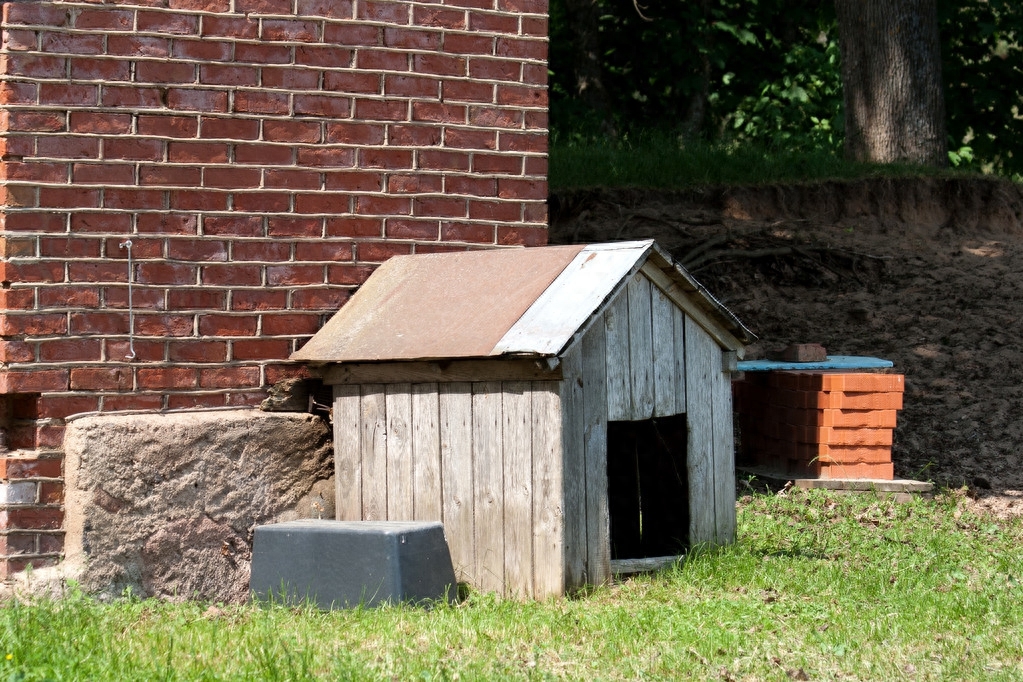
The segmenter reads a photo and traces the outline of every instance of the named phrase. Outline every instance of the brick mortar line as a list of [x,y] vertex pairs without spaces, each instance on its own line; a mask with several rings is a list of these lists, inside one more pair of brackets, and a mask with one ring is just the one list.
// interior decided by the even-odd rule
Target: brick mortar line
[[[240,169],[245,171],[298,172],[336,177],[356,173],[378,173],[382,175],[406,175],[412,172],[422,177],[519,181],[528,180],[547,182],[544,174],[485,172],[424,168],[419,165],[394,167],[359,165],[329,167],[294,165],[267,165],[221,162],[209,163],[174,161],[144,161],[129,159],[65,158],[35,156],[16,161],[9,159],[0,160],[0,168],[7,164],[20,164],[29,166],[37,164],[59,164],[105,167],[113,166],[156,167],[162,169],[181,169],[194,168],[217,171]],[[71,185],[83,187],[116,189],[131,188],[176,191],[184,189],[232,193],[264,193],[268,188],[294,193],[348,193],[352,195],[378,196],[384,194],[399,196],[403,195],[385,189],[373,191],[365,190],[327,189],[321,186],[317,188],[288,186],[274,187],[258,187],[246,186],[237,188],[201,185],[144,184],[137,181],[118,183],[114,182],[54,181],[9,178],[0,180],[0,184],[13,187],[65,188]],[[505,157],[509,159],[545,159],[548,155],[544,152],[528,152],[442,147],[390,147],[380,146],[371,150],[426,152],[432,151]],[[441,195],[445,192],[425,192],[429,194]]]
[[[213,65],[278,69],[293,68],[311,71],[330,72],[356,71],[362,73],[371,73],[378,70],[351,66],[335,66],[303,63],[298,61],[292,56],[291,61],[270,63],[235,59],[201,59],[193,57],[168,55],[164,57],[141,54],[120,54],[105,52],[93,52],[79,53],[45,51],[37,48],[32,50],[6,50],[1,54],[9,55],[44,56],[70,60],[97,60],[114,62]],[[415,54],[471,60],[497,60],[512,61],[525,65],[547,65],[548,60],[529,57],[498,54],[496,42],[492,52],[453,52],[442,49],[432,49],[381,44],[377,45],[345,45],[337,43],[290,43],[277,42],[269,44],[291,48],[318,47],[343,49],[352,52],[351,61],[355,63],[359,50],[400,54]],[[482,32],[443,30],[442,35],[456,34],[461,37],[512,38],[529,43],[549,45],[549,37],[529,34],[486,34]],[[258,47],[266,46],[267,42],[256,39],[248,40],[227,39],[216,41],[214,37],[199,37],[187,40],[177,37],[169,37],[165,34],[152,35],[128,33],[107,35],[132,35],[198,43],[207,41],[226,42],[235,45]],[[83,31],[79,35],[93,35]],[[75,35],[71,32],[63,33],[67,35]],[[131,81],[109,81],[114,82],[135,82]],[[411,30],[427,31],[419,28]]]
[[[120,9],[127,11],[143,11],[161,13],[195,15],[217,17],[251,17],[263,18],[267,17],[288,18],[308,16],[317,17],[321,15],[285,14],[278,14],[251,12],[232,10],[227,12],[204,10],[188,10],[139,4],[129,2],[116,5],[99,5],[87,2],[55,2],[49,3],[56,7],[67,7],[77,9],[105,10]],[[420,0],[391,0],[390,4],[443,9],[454,12],[461,11],[500,11],[508,13],[517,13],[510,10],[488,10],[484,8],[464,7],[436,2],[424,2]],[[530,16],[546,16],[542,14],[521,13]],[[356,10],[353,3],[353,16],[351,20],[359,20],[354,15]],[[325,19],[331,19],[331,17],[321,17]],[[349,20],[334,18],[334,20]]]
[[[225,261],[193,260],[163,256],[153,256],[138,261],[153,263],[179,262],[200,265],[221,265],[231,263],[270,266],[294,264],[310,264],[347,265],[357,262],[352,260],[301,259],[290,255],[288,260],[230,259]],[[15,264],[27,264],[39,261],[59,260],[77,263],[107,263],[119,261],[123,263],[126,259],[97,256],[67,257],[46,255],[42,256],[15,256],[6,260]],[[385,239],[382,235],[361,238],[343,237],[318,237],[302,236],[294,238],[293,243],[310,244],[319,244],[325,241],[333,245],[353,245],[371,243]],[[215,235],[195,235],[183,237],[181,241],[223,242],[262,245],[275,241],[275,237],[264,237],[226,238]],[[13,289],[44,288],[48,285],[59,286],[63,283],[45,282],[23,282],[11,282]],[[167,239],[165,235],[154,233],[151,237],[143,233],[131,235],[141,242]],[[420,239],[391,238],[386,241],[404,244],[427,243]],[[480,242],[447,241],[443,243],[458,246],[479,246]],[[137,283],[141,290],[171,286],[153,284]],[[95,239],[122,240],[124,235],[99,237]],[[37,239],[40,235],[36,233],[27,233],[24,239]],[[450,222],[449,218],[430,218],[431,222]],[[18,239],[18,233],[8,233],[7,239]],[[476,222],[495,222],[491,221],[471,221]],[[508,224],[507,220],[499,224]]]
[[[264,364],[286,362],[287,358],[267,359],[259,361],[234,360],[225,360],[205,363],[192,361],[179,361],[165,359],[139,362],[129,365],[125,365],[111,361],[96,360],[77,364],[74,369],[92,368],[145,369],[202,369],[235,368],[255,368]],[[260,340],[293,341],[311,338],[314,334],[303,334],[290,336],[246,337],[242,341]],[[222,392],[226,390],[243,391],[254,387],[232,387],[221,388],[203,387],[199,389],[211,392]],[[76,393],[69,393],[63,397],[91,396],[95,392],[91,389],[82,389]],[[38,363],[37,369],[44,371],[61,365],[53,363]],[[127,389],[121,392],[108,391],[106,395],[122,395],[129,392],[135,393],[140,389]],[[4,371],[22,371],[24,365]],[[152,388],[143,390],[154,391],[165,390]],[[180,387],[182,391],[190,390],[190,387]]]
[[[45,502],[38,500],[27,502],[0,502],[0,509],[7,510],[23,509],[26,508],[59,509],[63,507],[63,503]],[[41,480],[37,479],[9,478],[7,479],[0,479],[0,486],[7,486],[25,483],[33,486],[37,489],[33,492],[38,495],[41,484],[59,484],[64,483],[62,479]]]
[[[82,212],[137,215],[142,214],[172,214],[201,215],[205,217],[245,217],[262,216],[270,218],[306,218],[379,217],[401,219],[412,217],[424,217],[447,221],[456,217],[450,216],[418,216],[411,214],[398,216],[391,214],[371,214],[351,212],[322,212],[310,213],[218,210],[212,211],[166,208],[150,208],[128,209],[109,207],[76,207],[12,206],[0,205],[5,213],[32,213],[45,212],[78,213]],[[424,194],[396,194],[384,192],[354,192],[343,190],[292,190],[281,188],[283,193],[302,193],[327,195],[346,194],[354,198],[450,198],[449,194],[438,193]],[[515,204],[532,204],[545,203],[547,199],[505,198],[494,196],[458,195],[453,198],[490,203]],[[88,185],[89,189],[105,188],[112,189],[141,189],[155,191],[177,191],[181,189],[162,186],[117,185]],[[0,181],[0,186],[8,185],[59,189],[78,186],[63,184],[48,185],[18,181]],[[184,187],[189,190],[231,193],[257,193],[256,189],[244,189],[236,190],[208,187]],[[66,234],[71,230],[52,233],[28,230],[1,230],[8,233],[29,235]],[[157,235],[166,233],[131,232],[143,236],[149,234]],[[540,176],[524,176],[514,178],[521,180],[535,177],[540,180]],[[125,233],[95,233],[111,236],[129,234]],[[339,239],[362,239],[357,237],[335,237]],[[263,193],[274,188],[260,188]],[[397,169],[412,172],[417,169]],[[519,222],[506,220],[499,223]],[[489,221],[480,218],[471,220]]]
[[[427,194],[353,193],[342,190],[309,190],[305,192],[282,189],[282,193],[320,195],[325,196],[344,195],[356,198],[431,199],[449,198],[454,200],[496,202],[507,204],[519,204],[524,202],[533,204],[546,202],[546,198],[504,198],[494,195],[474,195],[434,193]],[[243,217],[263,216],[269,218],[298,218],[317,219],[337,217],[382,217],[396,219],[423,218],[442,220],[450,220],[459,218],[487,221],[466,216],[435,215],[412,213],[399,215],[351,212],[336,212],[321,211],[305,213],[292,212],[244,211],[222,213],[205,212],[206,217],[222,217],[226,216]],[[125,209],[82,207],[55,207],[45,206],[29,207],[19,206],[20,212],[46,211],[133,214],[165,213],[169,212],[190,213],[179,209]],[[113,186],[103,185],[113,189],[130,189],[179,191],[165,186],[133,185]],[[38,184],[33,186],[48,189],[74,187],[93,189],[101,186],[83,185],[46,185]],[[24,235],[35,234],[66,234],[25,231]],[[263,192],[271,191],[276,188],[264,187]],[[10,258],[31,258],[24,256],[14,256]],[[162,233],[132,233],[141,235]],[[0,206],[6,211],[13,207]],[[522,221],[495,221],[505,223]],[[346,239],[346,237],[334,237],[334,239]],[[231,190],[217,190],[224,193]],[[108,259],[111,257],[94,257]]]
[[[162,108],[137,108],[100,105],[93,107],[78,106],[74,107],[46,104],[13,104],[4,106],[4,110],[27,114],[64,114],[87,113],[136,116],[187,118],[204,118],[219,121],[241,120],[259,122],[273,122],[293,120],[297,122],[318,122],[328,125],[334,123],[341,124],[353,122],[368,125],[420,124],[425,125],[462,125],[492,130],[519,130],[514,128],[476,126],[472,124],[424,119],[399,120],[344,118],[304,115],[298,117],[281,114],[256,114],[245,112],[211,112]],[[438,104],[446,106],[482,109],[497,109],[510,112],[535,113],[548,111],[546,107],[451,99],[433,99],[420,97],[390,96],[383,94],[360,94],[345,95],[353,99],[390,102],[403,101],[415,104]],[[5,134],[67,135],[102,136],[114,138],[127,136],[147,138],[156,136],[139,133],[80,133],[69,130],[47,131],[30,131],[12,130],[8,128],[0,131]],[[545,86],[518,83],[493,81],[488,85],[498,85],[502,84],[531,89],[549,89]],[[188,137],[171,139],[188,139],[211,140],[236,138],[214,138]],[[458,78],[463,81],[478,82],[470,78]],[[548,129],[544,128],[524,128],[528,131]],[[265,92],[257,87],[254,91]]]
[[[214,60],[185,57],[155,57],[144,55],[125,55],[58,53],[36,50],[0,53],[4,54],[59,58],[66,61],[85,60],[171,65],[186,64],[197,66],[245,67],[255,69],[279,69],[288,68],[321,73],[344,73],[413,75],[436,79],[451,78],[450,74],[425,73],[408,70],[394,70],[382,68],[367,68],[356,66],[336,66],[312,65],[295,62],[269,63],[252,61]],[[368,46],[344,47],[353,53],[352,61],[356,62],[359,51],[391,53],[401,55],[417,55],[476,61],[504,61],[526,66],[548,66],[548,60],[542,59],[485,53],[455,53],[411,47],[379,46]],[[84,81],[88,83],[180,85],[197,84],[193,82],[155,82],[147,81],[71,78],[66,75],[49,77],[29,76],[16,73],[0,73],[0,80],[13,80],[29,82],[72,82]],[[274,90],[293,90],[281,87]],[[534,42],[548,42],[539,39]],[[266,43],[253,43],[260,46]]]
[[[521,19],[514,33],[490,30],[440,27],[413,23],[403,24],[371,19],[333,19],[318,17],[308,21],[321,24],[318,32],[321,37],[311,40],[272,40],[261,38],[243,38],[203,32],[201,25],[194,33],[175,33],[133,28],[121,30],[103,29],[89,29],[41,24],[5,24],[4,29],[40,32],[73,36],[131,37],[154,38],[172,41],[206,41],[248,45],[264,45],[272,47],[287,47],[327,46],[351,49],[356,47],[375,48],[384,45],[367,45],[351,46],[327,41],[322,37],[328,27],[364,27],[436,34],[442,35],[475,36],[486,38],[510,38],[542,41],[549,42],[549,27],[547,35],[539,35],[522,32]],[[506,18],[541,20],[546,16],[542,14],[523,14],[498,10],[472,9],[461,10],[467,13],[475,13],[491,18]],[[16,54],[30,50],[12,50],[8,48],[7,53]],[[176,16],[189,16],[191,12],[177,11]],[[436,51],[433,54],[456,54]],[[258,30],[260,36],[263,30],[261,25]],[[237,15],[240,19],[246,15]],[[90,56],[87,52],[81,56]]]
[[[342,151],[368,151],[393,150],[423,152],[440,151],[458,153],[508,156],[547,157],[549,151],[457,147],[441,145],[403,145],[383,143],[372,145],[345,142],[337,143],[296,143],[228,138],[171,137],[134,135],[128,134],[121,136],[63,132],[52,133],[18,132],[7,134],[0,132],[0,139],[27,138],[52,139],[56,138],[95,139],[105,142],[121,141],[126,138],[133,140],[151,140],[166,142],[236,145],[267,145],[282,149]],[[146,165],[159,164],[169,166],[235,167],[241,165],[248,167],[315,170],[321,173],[329,173],[349,168],[353,166],[318,166],[294,164],[269,164],[218,162],[201,163],[181,161],[100,157],[62,157],[38,154],[30,156],[23,156],[16,160],[9,158],[0,160],[0,164],[7,163],[87,163],[95,164],[117,162],[123,164]],[[406,122],[391,122],[392,125],[408,125],[417,127],[449,129],[461,132],[495,133],[499,135],[532,135],[542,137],[548,134],[547,128],[485,128],[464,124],[449,124],[410,121]],[[450,172],[468,174],[470,171],[457,171]]]
[[[407,220],[414,219],[434,220],[444,222],[466,222],[484,225],[509,226],[514,225],[537,226],[546,225],[546,221],[527,221],[523,219],[508,219],[476,218],[469,216],[436,216],[411,213],[399,216],[375,213],[313,214],[265,214],[235,213],[233,214],[219,214],[214,217],[250,217],[254,215],[271,215],[275,217],[306,218],[314,219],[346,217],[358,218]],[[200,234],[196,236],[212,239],[243,240],[280,240],[291,239],[291,235],[270,235],[257,237],[208,234]],[[20,212],[88,212],[93,213],[104,212],[104,209],[70,209],[47,207],[37,207],[31,211],[25,210]],[[396,238],[388,238],[382,235],[362,238],[338,237],[324,237],[324,239],[356,239],[355,243],[371,243],[379,241],[396,242]],[[490,200],[486,198],[476,198],[487,203],[518,204],[526,202],[531,205],[546,203],[546,199],[526,200]],[[7,230],[0,233],[7,235],[41,236],[70,234],[68,232],[59,232],[47,233],[31,231],[15,231]],[[18,257],[27,260],[78,260],[55,257]],[[157,235],[162,233],[147,233],[131,232],[131,236],[145,237],[150,234]],[[155,209],[145,211],[145,213],[167,213],[167,210]],[[434,239],[427,242],[417,239],[415,243],[435,243]],[[8,211],[7,207],[0,206],[4,211]],[[208,262],[215,265],[220,262]],[[108,259],[106,261],[123,259]],[[122,210],[118,212],[131,212]]]
[[[504,198],[494,195],[458,194],[452,192],[412,193],[354,193],[344,190],[297,190],[281,188],[280,193],[299,195],[337,196],[406,199],[447,199],[469,201],[497,201],[508,204],[545,202],[547,198]],[[322,211],[304,213],[300,212],[237,211],[229,214],[235,216],[264,216],[270,218],[292,217],[314,219],[318,218],[351,216],[370,217],[377,214],[350,212],[337,213]],[[46,189],[72,188],[93,189],[99,188],[118,189],[136,189],[150,191],[179,191],[192,189],[185,187],[171,187],[163,185],[132,185],[34,184],[28,186]],[[439,216],[413,212],[408,214],[383,216],[395,219],[422,218],[431,218],[439,220],[448,220],[460,217],[447,215]],[[107,212],[105,208],[77,208],[38,206],[37,210],[42,209],[72,212],[78,211]],[[135,210],[112,208],[108,211],[138,213],[166,212],[174,209],[141,209]],[[278,188],[268,186],[261,188],[263,192],[276,192]],[[208,188],[225,194],[232,191],[218,188]],[[15,183],[1,183],[16,186],[25,186],[19,181]],[[529,182],[529,178],[518,177],[514,179]],[[247,194],[256,194],[255,190],[246,190]],[[14,256],[10,258],[30,258],[22,256]],[[111,257],[94,257],[107,260]]]
[[[513,133],[544,134],[549,132],[549,127],[523,128],[502,128],[450,121],[432,121],[421,119],[411,119],[398,121],[379,119],[332,119],[328,121],[323,117],[303,117],[252,115],[233,117],[227,113],[208,113],[201,111],[183,111],[179,109],[121,109],[105,106],[73,108],[58,108],[51,105],[29,105],[19,109],[23,113],[77,112],[104,113],[108,115],[143,116],[158,118],[198,119],[204,117],[218,121],[235,120],[276,123],[290,121],[298,123],[355,124],[370,127],[417,126],[424,128],[455,128],[459,130],[474,130],[508,134]],[[257,143],[315,148],[349,145],[353,148],[380,148],[393,146],[388,144],[360,144],[341,142],[290,142],[269,140],[262,137],[252,139],[227,137],[180,137],[135,133],[82,133],[69,130],[7,130],[0,130],[0,137],[64,137],[99,138],[105,140],[129,139],[160,140],[171,142],[224,142],[240,144],[253,144]],[[542,111],[543,107],[536,107],[488,102],[454,102],[422,99],[413,101],[403,100],[409,103],[423,103],[496,109],[527,114]],[[461,147],[402,145],[393,148],[405,149],[409,148],[457,150]],[[374,96],[365,98],[374,101],[404,101],[399,97]],[[502,153],[495,149],[491,153]]]
[[[353,15],[349,17],[334,17],[312,14],[281,14],[237,11],[221,12],[126,4],[110,5],[98,5],[91,3],[61,3],[53,5],[75,9],[102,11],[123,11],[135,14],[133,24],[137,24],[137,14],[142,12],[175,16],[197,16],[201,31],[201,20],[208,18],[244,19],[260,23],[264,20],[278,21],[282,20],[330,24],[344,24],[369,25],[401,28],[410,27],[420,27],[441,30],[446,28],[413,23],[412,12],[408,12],[410,24],[398,24],[384,20],[359,17],[353,2]],[[518,18],[543,19],[548,16],[543,13],[476,7],[466,7],[444,4],[400,0],[389,4],[404,5],[411,10],[418,8],[444,10],[453,14],[457,13],[470,14],[477,13],[489,16],[502,16]],[[15,27],[40,26],[66,31],[93,33],[98,31],[76,27],[28,24],[10,24]],[[118,30],[101,28],[100,33],[110,34],[133,33],[133,29]]]
[[[411,170],[420,170],[429,175],[445,174],[514,179],[525,177],[545,178],[543,174],[510,173],[497,171],[476,173],[470,170],[423,168],[394,168],[361,165],[353,161],[352,165],[336,166],[323,166],[270,163],[266,164],[219,161],[206,162],[97,157],[84,157],[78,158],[35,155],[0,160],[0,167],[6,164],[21,164],[29,166],[39,164],[76,164],[94,166],[158,166],[162,168],[196,168],[221,170],[238,168],[280,171],[302,171],[327,175],[334,175],[355,170],[379,170],[394,173]],[[548,151],[498,149],[471,147],[399,145],[346,146],[328,146],[304,145],[296,151],[319,149],[341,152],[346,151],[407,151],[419,154],[433,152],[449,152],[455,154],[495,156],[508,159],[523,158],[548,158]],[[265,144],[284,149],[295,147],[285,143],[230,141],[217,140],[208,143],[214,145],[244,145]],[[41,183],[16,178],[0,179],[4,183],[37,185]],[[205,144],[205,140],[178,139],[179,142]],[[459,132],[487,132],[476,130],[459,130]],[[111,186],[111,183],[88,183],[106,186]],[[515,133],[525,132],[530,135],[533,131],[507,131]],[[304,188],[293,188],[298,192]],[[539,137],[544,133],[536,132]]]
[[[505,198],[495,196],[465,195],[453,195],[440,192],[424,193],[393,193],[385,190],[374,192],[343,190],[309,189],[305,190],[282,187],[236,188],[172,186],[164,185],[126,185],[70,183],[51,184],[47,183],[15,180],[11,181],[0,181],[0,186],[23,187],[46,189],[62,189],[78,187],[85,189],[108,189],[112,190],[133,189],[151,191],[172,192],[186,190],[240,194],[255,194],[270,191],[293,194],[346,195],[357,199],[361,197],[374,198],[459,198],[468,200],[497,201],[504,203],[543,202],[547,199]],[[254,211],[206,211],[166,208],[150,208],[124,209],[112,207],[52,207],[0,206],[5,210],[18,209],[22,212],[30,212],[45,208],[51,211],[71,212],[86,211],[91,212],[140,214],[145,213],[179,213],[211,215],[285,217],[316,217],[363,216],[367,214],[351,212],[322,212],[309,213]],[[389,169],[391,173],[401,175],[418,172],[416,168]],[[542,176],[515,176],[509,179],[528,181],[534,179],[538,182],[543,182]],[[366,167],[354,169],[362,171],[374,171],[379,169]],[[387,215],[396,218],[401,216]]]
[[[156,87],[222,91],[227,90],[298,94],[335,94],[356,97],[384,97],[382,93],[348,93],[319,86],[315,89],[259,85],[222,83],[207,83],[200,80],[188,81],[170,81],[113,80],[98,78],[83,78],[29,76],[16,74],[0,74],[0,82],[11,82],[37,84],[93,85],[115,87]],[[548,83],[530,83],[521,79],[517,80],[486,78],[464,74],[432,74],[408,70],[366,69],[358,67],[312,67],[296,64],[271,65],[252,63],[170,60],[174,63],[190,63],[197,66],[209,65],[234,66],[245,68],[290,68],[322,73],[415,77],[443,82],[455,81],[542,88],[548,88]],[[546,66],[547,62],[543,60],[528,60],[518,58],[474,55],[459,57],[469,61],[498,61],[515,62],[529,66]],[[389,52],[411,55],[421,54],[434,55],[438,53],[381,48]],[[131,58],[132,62],[143,61],[166,64],[168,59],[143,59]],[[12,109],[34,107],[30,105],[16,103],[9,105]],[[123,107],[98,107],[120,112]],[[108,61],[123,61],[127,60],[108,59]],[[403,96],[392,97],[397,100]]]
[[[359,266],[376,263],[376,261],[338,260],[249,261],[241,260],[215,261],[194,261],[157,257],[135,262],[190,265],[197,267],[232,265],[246,265],[259,267],[318,266]],[[141,292],[168,292],[180,287],[198,287],[213,291],[256,291],[300,288],[304,286],[321,286],[317,284],[297,285],[227,285],[197,284],[152,284],[135,282],[134,286]],[[85,287],[94,285],[108,287],[127,287],[127,281],[104,281],[90,280],[86,281],[36,282],[16,282],[14,288],[20,290],[62,288],[72,285]],[[101,307],[67,306],[53,306],[6,310],[1,313],[17,317],[44,311],[79,312],[92,312],[97,310],[116,311],[128,311],[127,307],[113,307],[105,304]],[[362,243],[379,241],[409,245],[428,245],[441,243],[446,246],[467,247],[489,246],[491,243],[469,242],[406,240],[379,237],[357,242]],[[146,314],[146,310],[167,314],[206,313],[213,311],[231,309],[205,308],[168,308],[141,309],[139,313]],[[55,257],[26,257],[20,260],[28,263],[53,260],[68,260],[75,263],[107,263],[111,260],[94,257],[66,259]],[[333,286],[354,289],[359,285],[325,282]],[[233,311],[238,312],[274,313],[276,309],[259,311]]]
[[[70,104],[62,105],[43,103],[26,104],[19,103],[3,105],[8,110],[35,111],[53,111],[71,113],[84,111],[138,115],[194,117],[203,116],[222,118],[235,118],[232,111],[207,111],[200,109],[183,109],[171,108],[165,104],[150,107],[138,106],[115,106],[107,104]],[[337,99],[357,101],[422,103],[504,108],[515,111],[547,111],[546,105],[529,106],[525,104],[502,104],[495,100],[485,101],[451,98],[431,98],[375,93],[338,93],[326,90],[299,91],[279,90],[290,98],[306,96],[332,96]],[[0,82],[14,82],[35,85],[55,84],[66,85],[95,85],[99,87],[117,87],[160,88],[204,92],[261,94],[269,91],[260,86],[222,86],[198,83],[137,83],[125,81],[125,85],[117,85],[111,82],[81,83],[58,80],[48,81],[0,77]],[[349,111],[349,118],[342,119],[307,113],[256,113],[239,110],[236,117],[243,120],[274,121],[296,121],[353,122],[384,125],[403,123],[414,123],[444,125],[440,122],[406,120],[396,121],[385,119],[355,119]],[[516,81],[492,81],[459,76],[448,78],[451,82],[472,83],[494,87],[505,87],[535,90],[550,90],[546,84],[533,84]],[[294,109],[294,101],[287,106]],[[396,75],[408,75],[400,72]]]
[[[130,395],[150,396],[172,394],[195,394],[210,395],[237,394],[265,388],[265,384],[256,385],[224,387],[192,386],[138,387],[137,372],[133,374],[133,387],[120,392],[106,391],[101,394],[93,389],[83,389],[65,397],[95,396],[102,398],[124,397]],[[229,360],[214,364],[200,365],[171,361],[158,361],[135,365],[134,369],[162,371],[172,369],[199,370],[222,368],[239,369],[265,369],[269,365],[281,366],[282,364],[299,369],[303,366],[301,362],[292,362],[285,358],[261,360],[259,364],[244,364],[248,361]],[[84,367],[100,369],[111,367],[108,363],[97,362]],[[303,339],[295,338],[283,339],[275,338],[272,340],[285,340],[294,341],[306,339],[312,335],[306,335]],[[12,458],[15,459],[39,459],[31,457]],[[5,479],[18,481],[27,479]],[[54,456],[45,459],[59,459]]]
[[[493,103],[458,99],[441,99],[430,96],[388,95],[384,93],[357,93],[323,89],[275,88],[258,85],[219,84],[194,81],[113,81],[97,79],[42,78],[8,74],[0,76],[0,82],[10,82],[37,85],[57,84],[70,86],[81,85],[109,88],[162,88],[204,92],[285,94],[291,97],[300,96],[333,95],[338,98],[422,102],[475,106],[482,106]],[[529,83],[522,81],[488,79],[461,74],[437,75],[406,71],[349,69],[340,73],[373,74],[384,76],[418,77],[423,79],[436,81],[442,85],[449,82],[546,90],[550,90],[549,83]],[[165,104],[159,108],[125,107],[98,104],[94,105],[58,105],[45,103],[25,104],[19,102],[3,106],[8,110],[49,110],[71,112],[83,110],[119,112],[124,114],[126,110],[134,113],[157,110],[178,112],[191,110],[171,109]],[[286,114],[265,114],[237,112],[246,119],[257,118],[292,117]],[[520,104],[496,105],[500,106],[547,111],[547,107],[530,107]],[[209,115],[229,116],[231,112],[209,112]],[[302,120],[317,116],[302,113]],[[325,120],[349,120],[320,116]],[[201,115],[207,112],[194,110]]]
[[[394,74],[418,76],[436,79],[451,78],[447,75],[381,69],[363,69],[359,66],[335,66],[320,64],[311,64],[294,61],[271,63],[260,61],[239,61],[235,59],[202,59],[184,56],[161,56],[68,52],[48,52],[44,50],[0,50],[2,55],[23,55],[29,57],[51,57],[73,62],[77,60],[123,62],[133,63],[192,64],[200,66],[234,66],[255,70],[279,70],[284,69],[323,74]],[[502,61],[525,65],[546,66],[548,61],[531,57],[515,57],[493,54],[450,52],[403,47],[361,45],[356,47],[340,47],[352,51],[353,61],[360,50],[371,50],[375,52],[393,52],[397,54],[416,54],[449,57],[471,61]],[[5,80],[52,82],[94,82],[118,84],[125,83],[147,83],[147,81],[122,81],[106,79],[73,79],[66,76],[49,78],[25,76],[14,74],[0,74],[0,79]],[[323,92],[323,87],[308,92]],[[282,88],[268,88],[274,90],[289,90]],[[252,45],[264,45],[260,41]],[[327,42],[326,47],[334,46]]]

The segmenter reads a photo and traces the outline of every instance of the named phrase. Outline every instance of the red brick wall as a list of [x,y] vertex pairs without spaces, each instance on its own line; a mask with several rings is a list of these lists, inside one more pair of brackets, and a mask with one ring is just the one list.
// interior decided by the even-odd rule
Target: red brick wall
[[[323,323],[380,262],[392,255],[481,245],[540,244],[546,240],[546,0],[447,0],[436,2],[353,0],[138,0],[105,4],[81,2],[4,2],[0,77],[0,231],[0,394],[7,394],[7,459],[0,458],[0,528],[13,569],[34,557],[55,558],[52,512],[60,506],[60,472],[46,459],[58,457],[64,416],[81,411],[247,405],[262,399],[265,387],[295,371],[281,362]],[[137,359],[129,362],[128,268],[123,241],[132,241]]]

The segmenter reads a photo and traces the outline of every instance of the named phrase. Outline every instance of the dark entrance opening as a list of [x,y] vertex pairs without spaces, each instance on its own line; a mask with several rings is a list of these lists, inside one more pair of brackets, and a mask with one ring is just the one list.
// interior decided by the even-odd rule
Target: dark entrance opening
[[608,423],[608,487],[612,560],[667,556],[681,554],[688,546],[689,520],[688,484],[686,462],[688,428],[686,414],[641,421]]

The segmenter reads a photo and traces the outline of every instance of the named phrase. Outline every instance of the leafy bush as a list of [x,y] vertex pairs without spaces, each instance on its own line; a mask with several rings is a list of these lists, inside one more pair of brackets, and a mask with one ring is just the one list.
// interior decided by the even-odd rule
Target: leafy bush
[[[604,141],[609,130],[624,138],[649,130],[716,143],[748,143],[789,152],[839,152],[844,132],[840,65],[833,3],[827,0],[794,3],[783,0],[701,0],[687,3],[668,0],[593,0],[596,22],[607,102],[597,111],[577,91],[578,80],[573,70],[575,41],[568,22],[568,0],[552,0],[550,69],[552,135],[555,143]],[[1023,4],[1016,0],[938,0],[951,163],[955,166],[1023,176]]]
[[953,164],[977,166],[1009,175],[1023,175],[1023,32],[1023,5],[1017,0],[939,0],[939,19],[943,41],[943,74],[946,85],[946,105]]

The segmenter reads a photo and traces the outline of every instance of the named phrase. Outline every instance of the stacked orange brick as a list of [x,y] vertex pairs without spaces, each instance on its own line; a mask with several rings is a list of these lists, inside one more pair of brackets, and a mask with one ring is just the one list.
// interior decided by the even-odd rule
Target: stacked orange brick
[[891,451],[893,431],[896,425],[897,410],[901,409],[904,387],[904,375],[840,372],[772,371],[760,373],[747,373],[745,379],[735,384],[735,398],[741,436],[740,465],[760,467],[785,474],[819,478],[893,479]]

